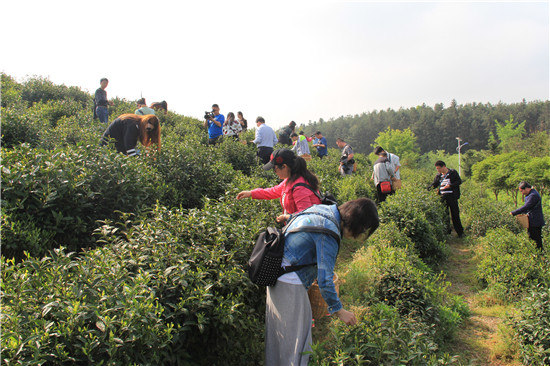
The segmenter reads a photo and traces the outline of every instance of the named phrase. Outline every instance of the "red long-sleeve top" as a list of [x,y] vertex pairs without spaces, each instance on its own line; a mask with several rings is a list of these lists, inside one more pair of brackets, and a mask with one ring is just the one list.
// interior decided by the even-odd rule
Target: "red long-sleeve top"
[[281,205],[285,213],[291,214],[293,213],[302,211],[316,204],[320,204],[321,202],[319,198],[309,189],[303,186],[299,186],[292,190],[292,187],[297,183],[308,183],[303,177],[300,177],[289,185],[287,185],[287,179],[284,179],[279,185],[269,188],[264,189],[262,188],[257,188],[251,191],[251,197],[254,199],[271,199],[280,198]]

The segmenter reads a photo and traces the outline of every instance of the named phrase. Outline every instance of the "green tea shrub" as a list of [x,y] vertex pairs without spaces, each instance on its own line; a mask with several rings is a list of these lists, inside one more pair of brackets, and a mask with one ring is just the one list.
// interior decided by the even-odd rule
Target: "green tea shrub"
[[40,135],[48,128],[48,124],[41,119],[35,118],[25,113],[24,110],[17,107],[2,107],[1,112],[2,116],[1,123],[1,140],[2,148],[10,148],[23,143],[26,143],[33,147],[39,146],[41,139]]
[[[263,326],[266,294],[250,282],[243,266],[253,244],[253,237],[270,216],[270,202],[238,201],[223,202],[209,201],[205,210],[170,210],[159,205],[140,221],[134,220],[125,225],[104,225],[97,232],[104,247],[83,253],[79,258],[59,251],[41,260],[29,258],[18,264],[11,262],[2,263],[3,314],[2,355],[9,363],[29,363],[35,360],[52,363],[125,364],[178,364],[201,365],[226,364],[259,365],[263,357]],[[258,210],[258,203],[266,209]]]
[[540,284],[550,285],[550,270],[544,262],[545,256],[537,250],[534,242],[528,238],[527,233],[515,234],[504,228],[496,228],[488,231],[485,237],[478,239],[475,249],[476,254],[480,259],[476,272],[477,278],[494,295],[505,300],[515,300],[519,298],[532,288]]
[[508,213],[513,210],[506,203],[492,200],[487,198],[478,190],[473,185],[469,185],[471,189],[465,190],[460,200],[462,222],[467,232],[475,237],[482,237],[486,234],[488,230],[498,228],[505,228],[515,233],[519,233],[522,229],[514,217]]
[[25,80],[21,85],[21,95],[23,100],[30,106],[36,103],[46,103],[50,101],[67,101],[69,100],[77,102],[84,108],[89,107],[90,112],[91,110],[92,100],[89,94],[83,91],[78,87],[61,85],[57,85],[47,78],[37,76],[33,76]]
[[346,179],[339,179],[336,183],[337,190],[338,194],[338,200],[342,203],[359,198],[364,197],[375,199],[376,195],[376,190],[374,186],[370,180],[367,181],[364,176],[358,175],[353,175],[350,177],[346,177]]
[[408,185],[397,191],[395,195],[388,196],[385,202],[380,205],[379,210],[379,215],[382,223],[394,222],[414,243],[414,248],[422,260],[431,265],[436,265],[442,261],[445,257],[445,250],[443,241],[447,236],[449,222],[449,218],[444,206],[437,195],[415,186]]
[[315,365],[438,365],[449,365],[457,363],[457,359],[447,353],[440,352],[438,344],[433,340],[433,329],[413,318],[400,314],[397,309],[382,303],[372,305],[367,311],[359,315],[358,324],[354,326],[343,325],[339,320],[332,320],[331,325],[331,337],[325,343],[313,344],[310,364]]
[[404,248],[394,247],[387,243],[387,238],[384,234],[392,233],[397,236],[397,240],[405,243],[408,239],[393,229],[387,230],[382,229],[383,232],[372,238],[372,245],[356,253],[345,278],[345,283],[342,288],[342,292],[351,297],[354,301],[371,304],[380,302],[394,307],[401,315],[413,317],[435,328],[434,336],[441,340],[447,339],[454,333],[464,317],[468,316],[468,310],[463,300],[449,295],[446,290],[449,284],[443,281],[443,275],[437,275],[418,258],[416,254]]
[[547,286],[539,285],[530,295],[521,300],[518,314],[510,319],[519,341],[521,356],[524,365],[550,365],[550,290]]
[[137,212],[151,205],[157,199],[150,170],[143,159],[128,157],[108,149],[95,146],[79,146],[48,151],[34,148],[24,144],[11,150],[2,149],[2,183],[1,187],[2,201],[2,256],[21,258],[24,251],[28,251],[32,256],[42,256],[50,249],[60,246],[76,251],[93,243],[91,234],[97,225],[95,220],[114,219],[119,216],[117,211],[130,212]]
[[182,207],[187,208],[200,207],[204,197],[217,199],[223,196],[228,186],[237,174],[230,165],[215,158],[214,147],[198,146],[194,141],[186,139],[184,143],[177,143],[173,141],[163,142],[161,154],[148,160],[148,164],[154,169],[156,177],[156,190],[159,194],[160,203],[170,207]]
[[231,138],[224,138],[221,144],[218,145],[216,149],[214,149],[215,154],[211,157],[220,161],[224,161],[232,166],[234,170],[238,170],[242,172],[246,175],[251,175],[259,166],[256,156],[256,147],[252,145],[244,145],[230,137]]

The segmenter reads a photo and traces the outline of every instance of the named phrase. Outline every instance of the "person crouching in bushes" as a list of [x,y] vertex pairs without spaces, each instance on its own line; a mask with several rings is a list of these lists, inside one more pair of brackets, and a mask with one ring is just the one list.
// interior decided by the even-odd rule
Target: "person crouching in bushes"
[[308,265],[293,272],[288,272],[279,277],[274,286],[266,286],[266,317],[265,366],[296,365],[308,365],[312,339],[312,312],[307,290],[316,278],[322,296],[328,306],[328,313],[336,316],[347,325],[355,325],[358,321],[353,313],[344,309],[333,282],[335,264],[339,247],[336,238],[326,233],[308,232],[290,232],[296,228],[302,228],[307,226],[322,227],[334,232],[339,237],[361,240],[365,240],[379,227],[379,219],[376,205],[371,199],[362,198],[342,204],[339,208],[335,205],[315,205],[301,212],[290,216],[287,231],[285,235],[285,245],[282,265],[287,266]]
[[105,146],[113,139],[117,151],[129,156],[139,155],[136,147],[138,139],[145,148],[154,144],[157,145],[157,150],[160,151],[161,140],[160,135],[160,124],[158,118],[154,115],[146,115],[142,116],[134,114],[123,114],[114,120],[108,127],[103,134],[100,145]]
[[277,217],[277,222],[283,222],[286,215],[301,211],[307,208],[321,203],[320,199],[316,196],[314,192],[306,187],[302,186],[293,187],[298,183],[304,183],[310,186],[313,190],[318,191],[319,185],[318,179],[312,172],[307,169],[306,161],[302,158],[297,156],[289,149],[283,148],[275,151],[271,154],[270,161],[262,167],[266,170],[273,169],[282,182],[276,186],[267,189],[257,188],[251,191],[243,191],[237,194],[237,201],[244,198],[263,199],[274,199],[279,198],[283,209],[283,215]]

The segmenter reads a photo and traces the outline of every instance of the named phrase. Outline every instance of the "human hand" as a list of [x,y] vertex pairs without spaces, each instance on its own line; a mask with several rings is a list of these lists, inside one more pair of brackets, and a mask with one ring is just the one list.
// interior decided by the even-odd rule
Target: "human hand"
[[339,319],[343,321],[346,325],[353,325],[357,324],[357,320],[354,314],[351,312],[344,309],[341,309],[335,313]]
[[251,196],[251,191],[243,191],[239,192],[236,198],[238,200],[245,198],[250,198]]
[[280,223],[288,220],[290,216],[291,215],[285,214],[278,216],[276,219],[277,222]]

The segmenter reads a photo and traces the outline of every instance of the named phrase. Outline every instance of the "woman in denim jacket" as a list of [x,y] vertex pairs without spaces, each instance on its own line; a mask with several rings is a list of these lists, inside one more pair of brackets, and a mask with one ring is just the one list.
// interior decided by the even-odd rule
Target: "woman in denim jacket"
[[266,311],[266,366],[285,365],[307,365],[310,356],[303,353],[311,350],[311,325],[312,313],[307,291],[316,278],[322,296],[327,303],[329,313],[334,314],[347,325],[354,325],[357,321],[353,313],[344,309],[336,291],[333,280],[335,263],[340,245],[333,236],[324,233],[302,232],[289,233],[291,229],[307,226],[326,228],[345,238],[360,238],[365,239],[375,231],[379,224],[378,213],[374,202],[366,197],[356,200],[347,202],[339,207],[335,205],[315,205],[301,212],[285,217],[289,222],[285,239],[285,248],[282,266],[312,264],[296,271],[282,275],[274,286],[267,286]]

